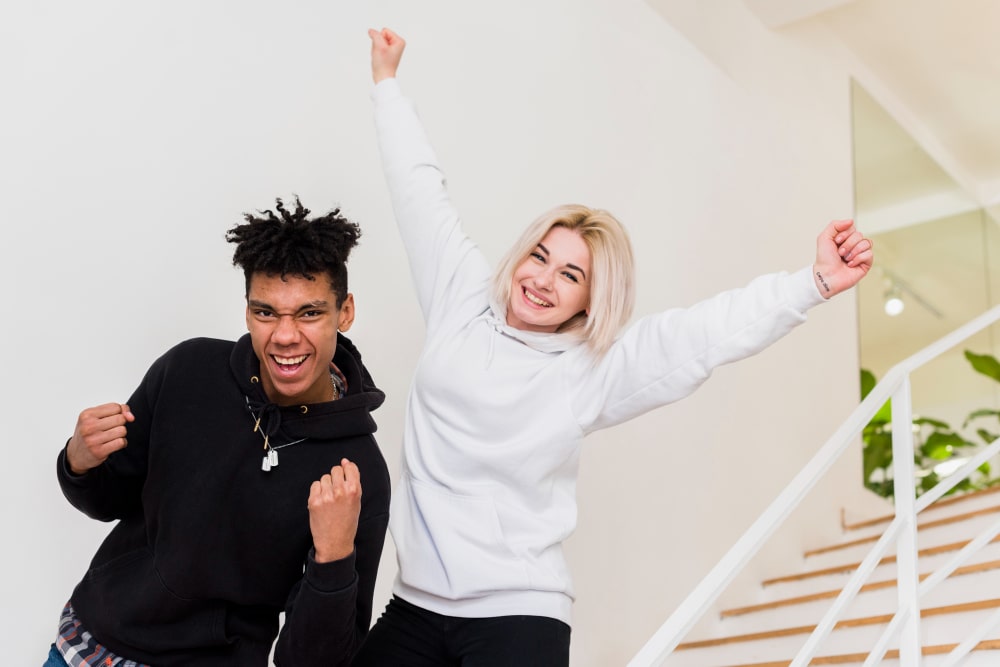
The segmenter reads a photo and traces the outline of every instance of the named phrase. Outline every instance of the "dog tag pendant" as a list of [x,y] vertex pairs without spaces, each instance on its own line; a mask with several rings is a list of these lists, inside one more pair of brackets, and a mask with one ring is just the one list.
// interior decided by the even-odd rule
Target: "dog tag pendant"
[[262,459],[262,471],[269,472],[271,469],[270,457],[268,455],[264,455]]
[[267,457],[270,467],[277,467],[279,463],[278,454],[277,450],[272,448],[273,449],[269,449]]

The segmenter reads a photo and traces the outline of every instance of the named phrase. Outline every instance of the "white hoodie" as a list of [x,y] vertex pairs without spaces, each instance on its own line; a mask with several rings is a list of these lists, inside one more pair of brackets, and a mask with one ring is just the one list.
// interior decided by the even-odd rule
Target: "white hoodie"
[[587,433],[620,423],[689,394],[708,378],[714,367],[758,353],[805,320],[805,311],[823,301],[808,267],[794,274],[763,275],[742,289],[725,292],[687,309],[674,309],[644,318],[631,325],[596,364],[587,347],[567,335],[525,332],[506,325],[506,305],[490,304],[490,268],[477,246],[466,237],[447,194],[444,177],[411,102],[402,95],[396,79],[385,79],[373,88],[376,127],[386,178],[428,331],[409,396],[403,438],[403,467],[391,501],[390,526],[400,565],[393,592],[407,601],[439,614],[464,617],[537,614],[569,623],[573,591],[561,545],[576,526],[576,481],[582,440]]

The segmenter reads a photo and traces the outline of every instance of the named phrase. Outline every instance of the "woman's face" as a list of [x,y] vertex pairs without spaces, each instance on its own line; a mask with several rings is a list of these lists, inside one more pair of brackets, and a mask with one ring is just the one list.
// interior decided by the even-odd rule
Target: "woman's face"
[[591,271],[591,257],[589,249],[581,236],[577,233],[564,227],[553,227],[515,270],[512,280],[510,300],[507,311],[507,324],[515,328],[528,331],[552,332],[575,315],[589,309]]

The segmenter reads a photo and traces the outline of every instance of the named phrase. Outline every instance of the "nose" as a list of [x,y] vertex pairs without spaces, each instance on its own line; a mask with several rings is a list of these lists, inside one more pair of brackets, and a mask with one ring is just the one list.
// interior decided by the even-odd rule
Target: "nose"
[[282,345],[291,345],[298,341],[299,331],[294,315],[279,315],[272,334],[272,340],[276,343]]
[[550,290],[552,286],[554,278],[554,269],[546,267],[539,271],[534,277],[534,283],[537,288],[544,290]]

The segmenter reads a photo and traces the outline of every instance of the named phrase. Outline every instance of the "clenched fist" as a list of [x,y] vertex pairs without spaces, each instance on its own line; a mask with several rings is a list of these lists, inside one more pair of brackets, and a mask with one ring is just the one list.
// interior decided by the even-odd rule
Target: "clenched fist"
[[312,483],[308,500],[309,520],[315,551],[316,562],[329,562],[347,557],[353,552],[359,517],[362,492],[359,469],[356,465],[345,458],[341,460],[341,465],[335,466],[319,480]]

